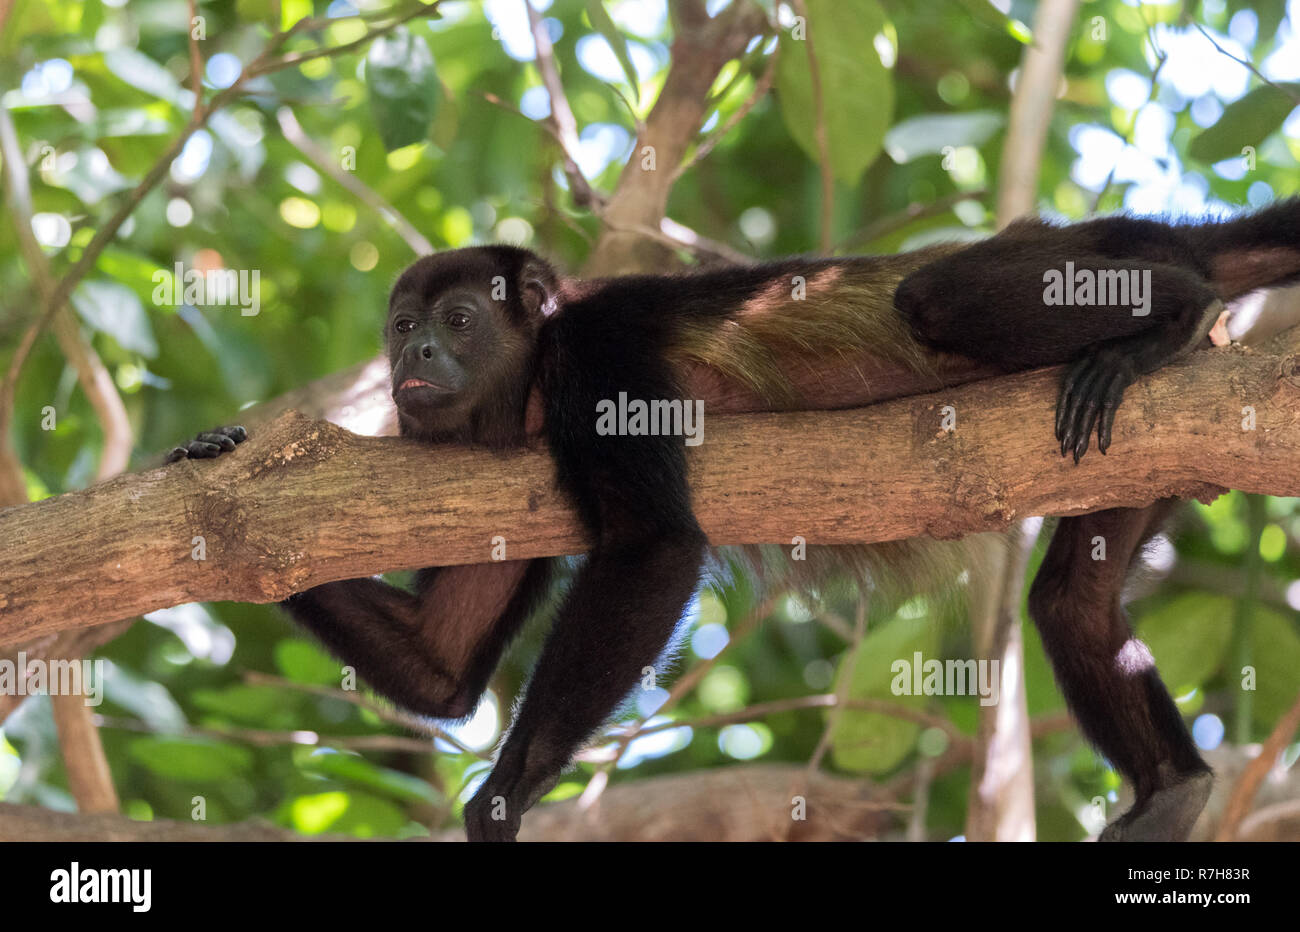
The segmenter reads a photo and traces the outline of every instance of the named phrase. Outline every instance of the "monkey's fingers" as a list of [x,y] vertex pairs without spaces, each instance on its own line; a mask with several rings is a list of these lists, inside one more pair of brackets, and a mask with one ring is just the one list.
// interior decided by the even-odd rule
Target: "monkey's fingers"
[[1099,450],[1104,454],[1110,442],[1110,427],[1126,387],[1131,382],[1131,376],[1121,367],[1108,372],[1102,367],[1104,375],[1095,385],[1095,389],[1077,423],[1078,429],[1074,452],[1074,460],[1076,465],[1087,451],[1093,431],[1097,430]]
[[1107,452],[1112,440],[1112,430],[1116,415],[1126,389],[1132,381],[1132,377],[1120,372],[1116,377],[1107,391],[1107,396],[1103,402],[1102,416],[1098,425],[1098,447],[1103,456]]
[[211,432],[204,432],[197,435],[195,442],[215,446],[218,448],[218,452],[228,452],[234,450],[236,445],[236,441],[225,433],[220,431],[213,431]]
[[[1088,405],[1095,396],[1098,382],[1102,379],[1104,374],[1093,358],[1087,358],[1067,375],[1063,388],[1062,398],[1058,404],[1058,418],[1062,423],[1060,452],[1063,457],[1076,449],[1081,433],[1086,437],[1089,432],[1082,429],[1088,418]],[[1075,457],[1082,456],[1080,451]]]
[[165,462],[170,463],[187,458],[193,459],[212,458],[235,449],[236,445],[247,439],[247,431],[241,426],[228,426],[201,433],[192,441],[183,446],[174,447],[167,456]]
[[1137,376],[1132,364],[1119,349],[1109,348],[1097,351],[1071,369],[1063,381],[1057,412],[1058,432],[1062,456],[1072,453],[1076,465],[1087,451],[1093,431],[1097,432],[1099,448],[1104,454],[1111,443],[1114,420],[1125,391]]
[[1091,361],[1086,357],[1075,362],[1067,371],[1062,380],[1058,396],[1055,424],[1055,438],[1059,441],[1063,440],[1067,422],[1067,414],[1071,392],[1076,381]]

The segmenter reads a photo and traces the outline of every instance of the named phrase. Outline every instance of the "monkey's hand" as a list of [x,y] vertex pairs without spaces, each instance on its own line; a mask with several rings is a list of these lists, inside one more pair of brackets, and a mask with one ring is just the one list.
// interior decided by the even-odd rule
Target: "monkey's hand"
[[1061,386],[1057,408],[1055,430],[1062,457],[1072,452],[1076,465],[1088,448],[1091,435],[1095,428],[1098,436],[1098,448],[1104,455],[1111,442],[1113,425],[1117,410],[1125,391],[1138,375],[1129,355],[1119,348],[1103,347],[1088,352],[1067,370]]
[[212,458],[235,449],[236,445],[247,439],[248,433],[243,426],[216,427],[213,431],[198,434],[194,440],[183,446],[175,447],[167,456],[165,462],[170,463],[183,459]]

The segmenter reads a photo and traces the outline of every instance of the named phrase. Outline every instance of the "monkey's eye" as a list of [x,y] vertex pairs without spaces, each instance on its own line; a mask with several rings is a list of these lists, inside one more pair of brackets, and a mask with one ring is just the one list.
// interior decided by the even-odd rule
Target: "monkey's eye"
[[394,323],[394,330],[399,333],[407,333],[412,331],[416,325],[415,321],[411,319],[400,319]]
[[469,315],[461,311],[454,311],[447,315],[446,322],[451,328],[457,330],[463,330],[469,325],[470,321]]

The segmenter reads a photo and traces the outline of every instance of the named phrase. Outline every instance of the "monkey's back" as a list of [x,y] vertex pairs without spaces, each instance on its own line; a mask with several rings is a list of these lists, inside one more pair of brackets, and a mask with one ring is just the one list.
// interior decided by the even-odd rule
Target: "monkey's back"
[[[797,257],[759,264],[692,271],[670,276],[638,275],[576,283],[556,323],[604,357],[618,345],[655,346],[675,368],[682,393],[703,400],[713,412],[846,408],[928,391],[997,373],[997,369],[924,346],[892,305],[895,288],[909,273],[966,245],[944,244],[896,255],[833,258]],[[619,307],[616,325],[603,309]]]

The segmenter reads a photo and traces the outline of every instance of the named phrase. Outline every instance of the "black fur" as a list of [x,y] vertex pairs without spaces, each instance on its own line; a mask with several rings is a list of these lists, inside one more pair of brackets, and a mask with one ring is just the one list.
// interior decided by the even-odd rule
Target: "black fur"
[[[1094,430],[1105,453],[1117,407],[1129,383],[1206,341],[1223,300],[1300,278],[1300,202],[1290,201],[1235,221],[1183,226],[1117,216],[1064,227],[1026,220],[973,247],[897,257],[793,260],[690,274],[638,276],[586,283],[565,281],[535,254],[508,246],[467,249],[421,259],[405,272],[392,292],[387,338],[402,432],[417,439],[511,446],[526,441],[530,397],[539,396],[559,482],[572,498],[594,544],[562,606],[496,766],[465,812],[473,840],[514,839],[523,812],[551,787],[582,742],[596,730],[666,645],[697,582],[707,543],[692,511],[682,437],[597,435],[596,402],[613,398],[681,399],[689,389],[674,353],[686,333],[746,327],[746,314],[804,314],[808,308],[775,300],[792,277],[828,273],[865,313],[900,314],[923,345],[1012,369],[1067,363],[1055,426],[1062,454],[1084,455]],[[1208,774],[1170,697],[1133,638],[1119,600],[1130,561],[1170,506],[1117,510],[1061,520],[1029,603],[1066,697],[1086,734],[1134,784],[1138,802],[1106,837],[1185,838],[1208,793]],[[381,692],[403,705],[432,716],[467,716],[510,639],[550,585],[545,560],[527,566],[451,567],[423,572],[413,595],[369,579],[332,583],[287,599],[283,605]],[[1128,307],[1048,306],[1043,273],[1069,263],[1082,270],[1150,273],[1150,313],[1135,317]],[[1094,536],[1105,537],[1110,553],[1105,563],[1089,557]],[[207,443],[188,455],[214,455],[227,445]],[[894,346],[876,346],[881,357],[907,357]],[[827,336],[824,357],[844,351]],[[801,398],[808,407],[820,406],[814,392]]]

